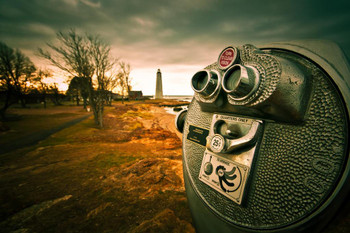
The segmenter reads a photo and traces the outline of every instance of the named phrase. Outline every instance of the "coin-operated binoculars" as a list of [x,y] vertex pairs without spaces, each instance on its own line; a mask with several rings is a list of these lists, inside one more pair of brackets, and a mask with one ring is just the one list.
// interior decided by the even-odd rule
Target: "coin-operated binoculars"
[[226,47],[220,54],[217,61],[194,74],[191,84],[195,94],[187,112],[183,111],[177,116],[176,125],[183,133],[183,166],[186,191],[195,226],[198,232],[320,232],[345,203],[350,190],[349,175],[350,164],[349,155],[350,74],[348,61],[338,46],[330,42],[318,41],[303,41],[299,42],[277,43],[258,48],[252,45]]

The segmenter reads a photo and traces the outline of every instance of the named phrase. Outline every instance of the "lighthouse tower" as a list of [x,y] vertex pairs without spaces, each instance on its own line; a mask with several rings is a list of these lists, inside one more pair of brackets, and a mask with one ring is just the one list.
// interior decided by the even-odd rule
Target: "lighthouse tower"
[[162,82],[162,77],[160,69],[158,69],[156,79],[156,84],[155,99],[162,99],[163,97]]

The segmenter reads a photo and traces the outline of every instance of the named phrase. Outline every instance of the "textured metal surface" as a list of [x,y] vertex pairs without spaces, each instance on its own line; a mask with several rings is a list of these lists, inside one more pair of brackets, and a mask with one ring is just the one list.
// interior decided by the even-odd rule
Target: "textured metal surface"
[[[223,76],[222,81],[222,90],[209,97],[205,98],[197,93],[194,96],[201,106],[202,111],[211,112],[234,113],[246,117],[256,118],[294,124],[298,122],[302,122],[305,114],[305,111],[308,107],[310,91],[312,87],[310,80],[311,70],[302,65],[295,57],[287,58],[284,56],[276,56],[267,51],[263,51],[251,45],[244,45],[236,49],[242,53],[241,59],[238,59],[235,64],[225,72],[217,67],[217,62],[205,68],[211,71],[216,70]],[[241,97],[233,95],[230,91],[225,88],[225,83],[231,74],[233,67],[244,67],[251,67],[254,72],[260,73],[253,75],[257,78],[254,81],[258,85],[253,85],[253,89],[246,95]],[[253,82],[253,77],[252,74],[249,82]]]
[[[228,115],[214,114],[212,121],[209,135],[207,139],[207,148],[212,151],[216,153],[222,153],[231,154],[232,151],[250,145],[255,144],[256,140],[260,135],[259,127],[262,122],[252,119],[239,117]],[[220,142],[222,139],[221,148],[213,148],[213,141],[214,137],[219,137],[217,138]],[[222,132],[221,126],[225,125],[226,131]],[[233,134],[231,136],[228,134]]]
[[[280,79],[281,71],[281,66],[277,59],[270,55],[264,53],[253,45],[244,45],[240,50],[240,57],[242,65],[251,65],[255,67],[259,72],[261,76],[261,82],[257,90],[253,95],[248,98],[241,101],[236,100],[230,96],[228,96],[228,100],[230,104],[235,105],[244,105],[248,104],[252,106],[260,103],[267,99],[275,90]],[[264,77],[269,77],[268,79]]]
[[[320,206],[324,204],[333,191],[343,170],[347,156],[348,126],[346,121],[347,117],[345,113],[339,96],[336,90],[326,76],[317,68],[310,63],[304,63],[312,72],[312,79],[311,102],[307,110],[305,120],[302,125],[294,125],[266,122],[260,150],[251,174],[251,182],[245,204],[241,206],[212,189],[198,180],[198,176],[204,152],[205,147],[186,140],[183,145],[185,172],[189,173],[190,181],[197,193],[210,208],[214,212],[222,218],[235,225],[255,229],[274,229],[297,223],[314,213]],[[206,129],[210,128],[212,113],[202,112],[198,103],[195,99],[190,106],[184,131],[184,139],[188,131],[189,124],[196,125]],[[210,68],[217,67],[214,63]]]

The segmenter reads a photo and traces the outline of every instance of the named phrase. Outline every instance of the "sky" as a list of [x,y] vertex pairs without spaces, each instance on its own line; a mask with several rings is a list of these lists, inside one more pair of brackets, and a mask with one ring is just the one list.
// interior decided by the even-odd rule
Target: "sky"
[[[46,42],[54,43],[58,31],[67,31],[72,28],[79,32],[97,34],[111,45],[113,55],[130,64],[133,90],[142,90],[144,95],[154,95],[157,69],[162,70],[163,90],[164,95],[193,95],[190,85],[190,78],[199,70],[216,61],[221,51],[229,45],[237,46],[249,43],[255,45],[274,42],[308,39],[324,39],[331,40],[339,44],[349,58],[350,56],[350,2],[346,0],[334,0],[330,1],[318,0],[221,0],[0,0],[0,40],[12,48],[17,48],[30,57],[37,67],[44,68],[51,68],[46,61],[36,55],[38,48],[46,49]],[[61,72],[55,72],[56,82],[63,82],[67,75]],[[61,85],[62,89],[68,85]]]

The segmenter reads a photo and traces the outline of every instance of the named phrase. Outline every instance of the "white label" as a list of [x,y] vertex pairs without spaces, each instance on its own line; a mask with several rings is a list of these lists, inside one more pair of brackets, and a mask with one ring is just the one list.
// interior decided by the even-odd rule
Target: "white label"
[[[241,204],[246,183],[249,173],[249,168],[241,164],[236,163],[232,161],[221,157],[213,153],[206,151],[204,155],[200,172],[199,179],[206,184],[217,191],[235,202]],[[208,174],[205,173],[205,164],[209,164],[207,163],[211,163],[213,167],[212,173]]]
[[216,135],[212,138],[210,146],[213,151],[217,152],[221,152],[224,147],[225,142],[223,137],[220,135]]

